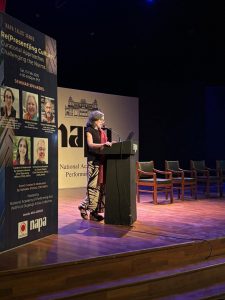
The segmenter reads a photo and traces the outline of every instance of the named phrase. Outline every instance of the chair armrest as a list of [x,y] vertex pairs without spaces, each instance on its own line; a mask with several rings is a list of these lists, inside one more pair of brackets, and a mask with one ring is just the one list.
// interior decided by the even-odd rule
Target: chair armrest
[[156,176],[155,172],[146,172],[139,169],[137,169],[137,174],[139,179],[141,174],[142,175],[143,175],[155,178]]
[[145,175],[147,177],[148,176],[152,178],[153,178],[154,182],[156,182],[156,173],[154,172],[146,172],[139,169],[137,169],[137,180],[141,179],[140,178],[140,175]]
[[217,174],[219,177],[219,173],[217,169],[209,168],[208,167],[206,168],[209,172],[209,174],[212,173]]
[[168,175],[172,173],[171,171],[165,171],[159,170],[154,168],[154,170],[153,168],[154,172],[161,174],[163,174]]
[[184,176],[186,173],[190,174],[190,176],[196,177],[196,172],[197,171],[193,170],[179,169],[181,168],[178,169],[184,172]]
[[209,171],[206,169],[202,170],[198,169],[194,169],[198,175],[198,173],[206,174],[204,175],[209,176]]
[[179,168],[179,170],[185,172],[185,173],[189,173],[189,174],[193,173],[193,170],[188,170]]
[[173,178],[177,178],[179,176],[182,178],[184,178],[184,172],[181,170],[175,170],[167,169],[168,172],[169,170],[172,174]]
[[215,171],[217,170],[212,168],[206,167],[207,170],[211,171]]
[[179,169],[180,170],[175,170],[167,169],[167,171],[172,172],[174,174],[181,174],[182,175],[183,174],[183,170]]
[[153,171],[159,174],[165,175],[169,175],[169,178],[172,179],[172,172],[170,171],[165,171],[159,170],[154,168],[153,170],[155,170]]
[[152,176],[156,173],[153,172],[148,172],[138,169],[137,170],[137,171],[139,174]]

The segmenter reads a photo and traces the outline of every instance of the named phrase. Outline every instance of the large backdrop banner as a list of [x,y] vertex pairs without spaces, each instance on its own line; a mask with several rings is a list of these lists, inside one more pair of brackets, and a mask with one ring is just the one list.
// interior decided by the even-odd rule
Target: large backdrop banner
[[87,160],[84,154],[84,133],[86,122],[90,112],[90,111],[98,109],[105,113],[105,126],[111,130],[113,141],[126,140],[130,132],[134,132],[134,140],[138,143],[139,135],[139,123],[138,114],[139,106],[138,99],[139,98],[99,93],[58,87],[58,91],[59,135],[58,141],[59,157],[58,167],[59,181],[59,188],[67,188],[82,187],[86,186],[87,178]]
[[56,41],[13,18],[0,12],[0,252],[56,232],[58,228],[58,213],[58,177],[57,173],[58,155],[57,87]]

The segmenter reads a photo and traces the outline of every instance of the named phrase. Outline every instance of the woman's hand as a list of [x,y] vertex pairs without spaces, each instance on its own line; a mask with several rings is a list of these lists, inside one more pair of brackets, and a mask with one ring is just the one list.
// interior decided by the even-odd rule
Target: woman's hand
[[104,146],[109,147],[113,146],[112,145],[112,143],[111,142],[108,142],[104,143]]

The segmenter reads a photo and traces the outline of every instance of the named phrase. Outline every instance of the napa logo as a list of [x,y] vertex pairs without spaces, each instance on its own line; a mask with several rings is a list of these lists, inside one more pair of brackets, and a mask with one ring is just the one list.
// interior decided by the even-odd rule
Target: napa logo
[[44,218],[40,218],[33,220],[30,221],[30,230],[35,230],[37,229],[39,233],[42,227],[46,227],[47,225],[47,217],[42,217]]

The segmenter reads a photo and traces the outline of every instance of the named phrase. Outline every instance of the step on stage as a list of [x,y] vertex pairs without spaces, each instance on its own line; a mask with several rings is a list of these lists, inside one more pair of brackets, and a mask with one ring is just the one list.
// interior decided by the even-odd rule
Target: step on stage
[[82,220],[77,208],[85,193],[84,189],[59,190],[59,233],[0,254],[0,299],[103,299],[207,299],[218,299],[216,295],[225,295],[225,199],[216,197],[205,199],[200,195],[198,200],[192,200],[187,194],[184,201],[177,200],[172,204],[164,199],[164,195],[160,196],[158,205],[153,205],[152,199],[149,194],[141,194],[141,202],[137,206],[137,221],[131,226],[119,226]]

